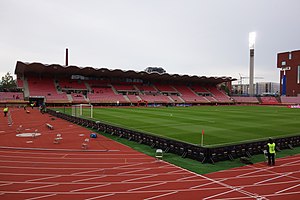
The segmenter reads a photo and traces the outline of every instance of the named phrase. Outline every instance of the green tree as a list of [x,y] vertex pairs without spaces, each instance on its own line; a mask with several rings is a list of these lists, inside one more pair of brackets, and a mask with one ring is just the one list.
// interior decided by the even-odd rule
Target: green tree
[[1,89],[10,89],[15,88],[17,87],[16,82],[13,78],[13,76],[9,73],[11,72],[7,72],[6,75],[4,75],[1,79],[0,85]]

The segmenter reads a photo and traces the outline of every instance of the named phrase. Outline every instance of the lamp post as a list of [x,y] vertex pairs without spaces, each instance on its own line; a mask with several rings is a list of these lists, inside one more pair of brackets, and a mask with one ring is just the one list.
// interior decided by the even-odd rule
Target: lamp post
[[249,94],[250,96],[254,96],[254,84],[253,86],[254,82],[254,48],[255,44],[256,32],[250,32],[249,35],[249,43],[250,55],[250,59],[249,76]]

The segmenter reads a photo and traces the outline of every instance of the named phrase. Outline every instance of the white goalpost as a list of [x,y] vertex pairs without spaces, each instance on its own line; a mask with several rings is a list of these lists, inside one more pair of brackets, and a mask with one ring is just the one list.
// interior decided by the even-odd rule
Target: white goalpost
[[72,105],[72,116],[80,117],[93,118],[93,105],[89,104],[75,104],[77,105]]

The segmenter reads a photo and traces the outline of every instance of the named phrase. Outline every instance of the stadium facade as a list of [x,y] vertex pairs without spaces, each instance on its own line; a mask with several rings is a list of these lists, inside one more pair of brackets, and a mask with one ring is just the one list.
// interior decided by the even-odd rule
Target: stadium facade
[[281,95],[286,96],[300,96],[300,50],[294,50],[296,51],[278,53],[277,56],[277,68],[281,69],[280,74],[280,87]]
[[196,76],[151,72],[142,71],[138,72],[132,70],[126,71],[118,69],[112,70],[105,68],[96,69],[91,67],[63,66],[55,64],[47,65],[40,63],[25,63],[17,61],[15,72],[17,76],[18,86],[23,89],[25,99],[31,101],[35,101],[39,104],[44,102],[48,104],[74,104],[83,103],[119,105],[136,105],[141,103],[152,104],[194,104],[235,103],[220,87],[221,84],[230,91],[231,83],[234,79],[230,77],[216,77]]

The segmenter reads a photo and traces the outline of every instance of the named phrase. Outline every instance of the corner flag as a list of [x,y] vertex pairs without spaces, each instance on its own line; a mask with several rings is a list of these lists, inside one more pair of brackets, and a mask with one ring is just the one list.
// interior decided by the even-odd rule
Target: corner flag
[[203,146],[204,136],[204,129],[202,129],[202,133],[201,146]]

